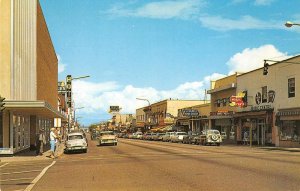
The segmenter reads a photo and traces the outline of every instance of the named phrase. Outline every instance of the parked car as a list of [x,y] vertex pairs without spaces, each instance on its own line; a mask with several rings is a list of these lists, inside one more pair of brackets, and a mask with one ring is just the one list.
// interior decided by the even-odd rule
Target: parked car
[[135,135],[135,137],[133,138],[138,139],[142,139],[143,133],[141,132],[136,132]]
[[157,133],[152,136],[152,140],[157,141],[162,141],[162,136],[166,134],[164,133]]
[[187,136],[183,137],[183,143],[186,144],[196,144],[196,138],[201,134],[198,132],[193,132]]
[[67,136],[67,138],[65,144],[65,153],[67,153],[71,151],[81,151],[86,153],[88,145],[84,136],[81,132],[75,132],[73,133],[69,133]]
[[220,146],[220,145],[222,142],[222,137],[219,131],[218,130],[210,129],[211,130],[206,130],[202,131],[202,132],[198,139],[196,139],[197,141],[197,143],[204,145],[215,145]]
[[169,142],[170,141],[170,137],[176,133],[174,132],[166,132],[165,135],[162,136],[162,141],[165,142]]
[[152,132],[148,132],[144,134],[143,137],[144,140],[152,140],[152,136],[155,134]]
[[182,144],[184,137],[188,136],[186,132],[175,132],[175,134],[171,136],[170,137],[170,142],[181,142]]
[[112,144],[116,146],[118,142],[117,139],[117,138],[113,131],[101,131],[99,136],[98,138],[99,146],[103,145]]

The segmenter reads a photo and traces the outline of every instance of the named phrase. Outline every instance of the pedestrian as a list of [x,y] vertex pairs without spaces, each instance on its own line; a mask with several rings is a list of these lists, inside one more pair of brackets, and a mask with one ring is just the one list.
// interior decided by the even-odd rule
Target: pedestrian
[[60,129],[58,126],[55,131],[56,138],[55,143],[55,145],[54,156],[57,157],[59,152],[61,140],[61,136]]
[[44,133],[44,129],[41,129],[40,131],[38,141],[39,139],[39,151],[38,149],[39,154],[38,152],[39,155],[43,155],[44,150],[44,146],[46,143],[46,138]]
[[246,130],[244,133],[244,137],[243,142],[244,140],[244,145],[246,145],[247,144],[248,146],[248,132]]
[[57,135],[55,133],[55,129],[56,128],[52,127],[50,133],[50,156],[48,157],[53,158],[55,158],[54,151],[55,153],[55,144],[57,137]]

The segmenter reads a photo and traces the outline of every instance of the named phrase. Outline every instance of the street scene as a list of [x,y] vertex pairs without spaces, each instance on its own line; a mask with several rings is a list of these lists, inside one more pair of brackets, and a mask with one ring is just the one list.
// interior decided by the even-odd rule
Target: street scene
[[[293,150],[273,150],[270,148],[256,148],[233,146],[221,146],[221,147],[180,144],[165,142],[158,142],[120,138],[118,146],[107,145],[99,147],[97,141],[90,141],[88,153],[81,152],[69,154],[65,154],[56,160],[54,165],[48,169],[46,174],[36,183],[32,190],[298,190],[299,186],[299,180],[300,152],[293,152]],[[23,161],[7,162],[5,166],[1,165],[1,171],[2,175],[1,182],[3,190],[23,190],[28,187],[34,178],[40,173],[43,168],[52,164],[53,160],[45,158],[35,161]]]
[[250,191],[300,191],[300,53],[300,31],[299,2],[274,0],[161,0],[109,1],[87,0],[0,0],[0,191],[31,191],[147,190],[163,191],[167,190]]

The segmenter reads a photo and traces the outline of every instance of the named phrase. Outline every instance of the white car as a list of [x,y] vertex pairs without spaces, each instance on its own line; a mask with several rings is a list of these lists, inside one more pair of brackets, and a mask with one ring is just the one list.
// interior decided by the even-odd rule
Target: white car
[[218,130],[212,129],[208,129],[210,130],[204,130],[200,136],[198,140],[198,143],[204,145],[215,145],[220,146],[220,145],[222,142],[222,136]]
[[117,138],[113,131],[101,131],[99,136],[98,138],[99,146],[107,144],[111,144],[116,146],[118,142],[117,139]]
[[88,145],[86,141],[86,139],[82,133],[78,132],[73,132],[75,133],[70,133],[67,135],[67,139],[65,145],[65,151],[66,153],[72,151],[83,151],[85,154],[87,151],[87,149]]
[[170,142],[181,142],[182,144],[184,137],[186,137],[189,135],[185,132],[175,132],[175,134],[170,136]]

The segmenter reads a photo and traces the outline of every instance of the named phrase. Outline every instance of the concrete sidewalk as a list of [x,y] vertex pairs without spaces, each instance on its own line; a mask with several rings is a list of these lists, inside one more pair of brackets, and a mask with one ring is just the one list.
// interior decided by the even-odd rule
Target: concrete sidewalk
[[[43,155],[36,155],[36,151],[35,150],[31,151],[27,151],[22,153],[18,153],[12,156],[2,157],[0,157],[0,161],[1,163],[14,162],[34,161],[47,160],[53,160],[53,159],[49,157],[51,152],[50,151],[49,146],[47,147],[46,145],[47,151],[44,152]],[[59,156],[55,159],[59,159],[59,158],[64,152],[64,150],[65,146],[63,142],[62,142],[59,147],[57,152],[57,156]]]
[[277,147],[258,147],[256,148],[267,150],[278,150],[282,151],[295,152],[300,152],[300,148],[291,148]]

